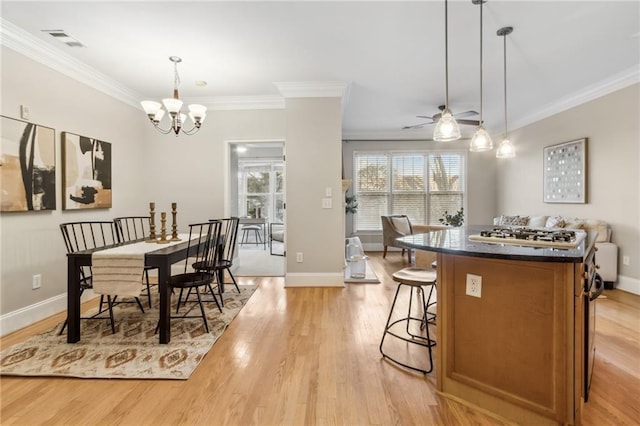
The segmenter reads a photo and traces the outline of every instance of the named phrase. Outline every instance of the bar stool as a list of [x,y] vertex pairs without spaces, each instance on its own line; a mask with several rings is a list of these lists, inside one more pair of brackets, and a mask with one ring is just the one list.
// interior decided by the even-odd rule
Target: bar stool
[[[432,347],[436,345],[436,341],[430,338],[428,323],[435,320],[435,314],[427,313],[428,303],[436,284],[436,271],[413,267],[409,267],[398,271],[392,275],[394,281],[399,282],[393,301],[380,345],[380,351],[382,356],[404,367],[426,374],[430,373],[433,369]],[[384,351],[383,345],[387,335],[421,347],[427,348],[429,357],[429,366],[428,370],[423,369],[412,366],[393,358]],[[396,320],[392,321],[394,310],[400,291],[403,286],[409,287],[409,301],[406,315]],[[421,297],[424,313],[419,317],[412,313],[412,301],[414,292]],[[425,331],[425,336],[417,334],[410,327],[412,322],[420,325],[420,329]],[[429,286],[429,298],[425,297],[425,286]],[[403,322],[406,328],[402,331]]]
[[253,232],[254,236],[254,243],[257,245],[262,244],[262,239],[260,233],[261,228],[256,225],[249,225],[247,226],[243,226],[242,230],[243,232],[242,238],[241,240],[241,244],[250,244],[248,237],[250,232]]

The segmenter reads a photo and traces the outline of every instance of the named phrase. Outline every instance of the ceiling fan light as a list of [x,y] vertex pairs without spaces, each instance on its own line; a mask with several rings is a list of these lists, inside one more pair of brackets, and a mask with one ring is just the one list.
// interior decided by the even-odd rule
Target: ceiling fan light
[[515,158],[516,154],[515,148],[509,139],[505,137],[502,141],[498,147],[496,151],[496,158]]
[[472,137],[470,144],[470,151],[474,152],[478,152],[487,151],[493,149],[493,143],[491,138],[489,134],[484,127],[480,125]]
[[459,126],[457,122],[447,107],[443,112],[441,117],[438,121],[434,130],[433,140],[440,142],[447,142],[454,141],[460,139],[461,135]]

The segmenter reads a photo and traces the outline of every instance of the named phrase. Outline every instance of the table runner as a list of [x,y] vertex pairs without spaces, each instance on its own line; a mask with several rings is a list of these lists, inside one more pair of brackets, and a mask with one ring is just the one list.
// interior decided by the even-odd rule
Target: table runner
[[178,244],[189,239],[189,234],[179,234],[180,241],[174,241],[163,244],[140,242],[132,244],[128,244],[105,250],[101,250],[92,254],[92,281],[94,293],[99,294],[135,297],[139,296],[142,288],[142,275],[144,268],[145,253]]

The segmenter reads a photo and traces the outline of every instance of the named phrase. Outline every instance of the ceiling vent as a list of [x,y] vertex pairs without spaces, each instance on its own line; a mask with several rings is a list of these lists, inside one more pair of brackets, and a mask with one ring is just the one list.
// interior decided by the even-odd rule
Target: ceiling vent
[[65,44],[70,47],[85,47],[81,42],[75,39],[67,34],[62,30],[41,30],[47,33],[59,41],[63,42]]

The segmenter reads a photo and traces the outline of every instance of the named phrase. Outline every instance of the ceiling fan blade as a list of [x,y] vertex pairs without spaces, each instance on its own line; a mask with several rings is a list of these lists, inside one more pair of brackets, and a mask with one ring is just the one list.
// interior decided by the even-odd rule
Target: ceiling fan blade
[[458,119],[460,120],[456,120],[458,124],[469,125],[478,126],[480,123],[480,121],[478,120]]
[[475,111],[471,110],[463,112],[462,113],[454,114],[454,116],[456,119],[475,115],[479,115],[479,113]]
[[405,126],[402,128],[403,130],[412,129],[418,129],[424,127],[424,126],[430,124],[434,124],[430,122],[428,123],[423,123],[410,126]]
[[434,123],[437,120],[434,120],[434,118],[430,116],[419,116],[421,115],[415,117],[419,118],[423,118],[431,120],[431,122],[426,124]]

